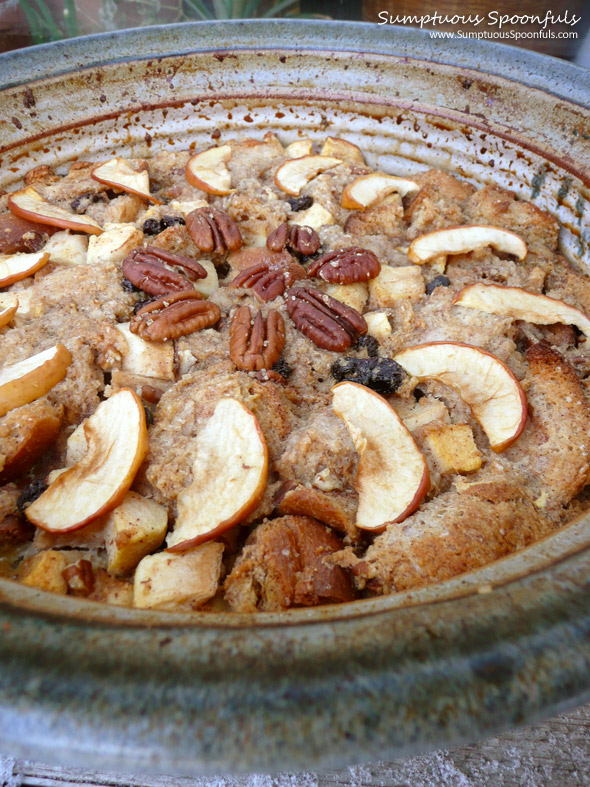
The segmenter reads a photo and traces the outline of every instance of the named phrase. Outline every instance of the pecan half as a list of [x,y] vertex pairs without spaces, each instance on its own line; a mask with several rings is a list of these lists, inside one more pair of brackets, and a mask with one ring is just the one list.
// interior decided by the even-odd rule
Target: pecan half
[[316,253],[321,245],[320,238],[315,230],[306,226],[294,225],[290,226],[287,222],[284,222],[268,236],[266,245],[271,250],[277,252],[288,249],[302,256],[308,256]]
[[93,567],[91,562],[85,559],[81,559],[76,563],[72,564],[62,571],[62,575],[67,584],[69,593],[78,596],[87,596],[91,594],[94,588],[95,582]]
[[224,255],[231,251],[235,251],[241,248],[243,242],[240,230],[236,223],[228,214],[221,210],[209,207],[203,207],[190,212],[186,218],[186,225],[194,243],[202,252],[211,253],[217,256]]
[[[199,263],[192,259],[163,250],[153,246],[147,246],[143,248],[134,249],[125,259],[122,264],[122,275],[135,286],[147,293],[153,295],[163,295],[167,293],[193,289],[192,281],[202,278],[206,278],[207,272]],[[183,272],[174,269],[181,268]]]
[[306,278],[306,273],[304,268],[292,260],[289,254],[285,252],[280,258],[271,263],[262,261],[257,263],[242,271],[233,279],[230,286],[238,288],[251,288],[263,301],[267,302],[283,294],[296,280]]
[[137,334],[146,341],[162,342],[195,332],[214,325],[221,318],[221,311],[216,304],[202,299],[201,295],[194,290],[174,293],[159,298],[144,306],[130,322],[130,331]]
[[359,312],[331,297],[314,289],[294,288],[289,291],[286,301],[287,311],[295,326],[320,348],[333,351],[343,351],[355,344],[359,336],[367,333],[368,327],[364,318]]
[[361,248],[352,247],[329,252],[322,255],[308,267],[308,276],[318,276],[330,283],[347,284],[365,281],[377,277],[381,269],[380,263],[374,252]]
[[270,309],[265,321],[260,310],[253,320],[248,306],[242,306],[234,313],[230,327],[230,358],[238,369],[249,371],[259,371],[263,369],[270,369],[279,358],[285,343],[285,328],[283,319],[277,310]]

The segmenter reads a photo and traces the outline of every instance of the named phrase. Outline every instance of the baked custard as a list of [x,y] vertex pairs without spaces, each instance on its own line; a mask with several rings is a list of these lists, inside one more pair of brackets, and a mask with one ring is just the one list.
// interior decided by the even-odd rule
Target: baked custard
[[158,152],[148,160],[116,158],[100,162],[75,161],[66,172],[41,165],[26,174],[24,187],[0,198],[0,574],[35,588],[120,605],[166,610],[258,612],[343,602],[422,587],[480,567],[546,536],[584,510],[589,472],[590,280],[558,253],[558,223],[550,214],[496,186],[477,187],[439,170],[428,170],[408,178],[373,170],[356,144],[329,136],[320,146],[305,138],[285,145],[270,132],[261,139],[230,140],[202,152]]

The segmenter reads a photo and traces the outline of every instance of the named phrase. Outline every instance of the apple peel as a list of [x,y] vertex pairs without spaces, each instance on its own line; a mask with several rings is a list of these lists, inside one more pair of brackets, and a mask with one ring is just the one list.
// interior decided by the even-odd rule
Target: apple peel
[[414,181],[379,172],[374,172],[369,174],[358,177],[346,186],[341,196],[341,206],[346,209],[363,210],[379,203],[391,194],[396,193],[401,197],[419,190],[420,186]]
[[268,473],[268,451],[265,439],[256,417],[238,400],[224,397],[217,405],[213,414],[198,434],[196,440],[197,448],[193,466],[193,482],[178,495],[178,514],[174,530],[168,535],[167,544],[169,552],[184,551],[216,537],[242,520],[257,506],[266,488]]
[[41,251],[33,253],[19,253],[8,255],[0,255],[0,287],[7,287],[27,277],[32,275],[45,266],[50,259],[50,254],[46,252]]
[[397,413],[385,399],[367,387],[351,382],[342,382],[333,387],[333,409],[346,425],[359,456],[356,486],[359,496],[356,524],[358,528],[373,531],[383,530],[387,524],[401,522],[417,509],[431,485],[427,463],[409,431]]
[[474,416],[488,437],[492,449],[499,454],[516,440],[524,428],[527,417],[527,399],[517,379],[503,362],[490,353],[478,347],[456,342],[433,342],[408,348],[395,355],[395,359],[408,374],[419,379],[434,379],[454,389],[470,407]]
[[86,453],[77,463],[60,474],[42,495],[26,509],[26,516],[35,525],[50,532],[68,532],[80,528],[117,507],[126,495],[148,451],[148,441],[144,407],[136,393],[129,389],[122,389],[103,402],[83,425],[87,448]]
[[417,264],[424,264],[440,256],[463,254],[490,246],[498,251],[516,256],[521,261],[527,256],[527,245],[519,236],[512,232],[495,226],[475,225],[464,226],[452,227],[433,231],[420,236],[411,243],[408,250],[408,256],[411,261]]
[[518,320],[523,320],[534,324],[545,325],[559,323],[576,326],[584,335],[590,338],[590,320],[583,312],[561,300],[530,292],[521,288],[479,283],[475,283],[464,288],[458,293],[453,302],[456,305]]
[[13,296],[14,301],[12,304],[4,306],[0,305],[0,328],[2,328],[9,324],[10,322],[16,314],[19,306],[19,302],[17,297]]
[[64,345],[59,344],[55,346],[9,366],[3,368],[0,372],[0,416],[4,415],[11,410],[36,400],[46,393],[65,377],[72,358],[70,353]]
[[102,229],[98,223],[88,216],[81,216],[70,212],[45,200],[39,192],[31,186],[10,195],[8,199],[8,208],[15,215],[35,223],[58,227],[64,229],[69,229],[97,235],[102,233]]
[[147,171],[135,171],[127,160],[117,157],[102,163],[92,169],[90,174],[93,179],[99,182],[138,196],[155,204],[163,204],[160,200],[152,196],[150,192],[149,175]]

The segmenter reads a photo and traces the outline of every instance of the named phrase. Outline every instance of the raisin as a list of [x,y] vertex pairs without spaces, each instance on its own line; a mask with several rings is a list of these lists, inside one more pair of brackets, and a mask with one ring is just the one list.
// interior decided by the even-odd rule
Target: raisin
[[308,209],[312,206],[314,201],[312,196],[303,196],[301,197],[288,199],[287,201],[293,211],[296,212]]
[[26,507],[32,503],[47,489],[47,485],[39,479],[36,479],[26,486],[19,495],[16,505],[21,516],[24,516]]
[[152,410],[144,403],[143,402],[144,412],[145,412],[146,424],[148,427],[154,424],[154,418]]
[[286,379],[293,371],[291,366],[281,357],[275,362],[271,369],[276,372]]
[[146,299],[140,300],[135,303],[133,307],[133,313],[136,314],[142,308],[153,301],[155,299],[153,298],[150,298]]
[[220,265],[216,268],[219,279],[224,279],[229,273],[231,269],[230,264],[226,261]]
[[138,292],[142,291],[139,288],[132,284],[133,283],[126,278],[123,278],[122,283],[122,285],[123,289],[129,292]]
[[433,280],[428,283],[425,288],[426,294],[431,294],[436,288],[440,286],[447,287],[450,285],[450,279],[443,275],[437,275]]
[[164,216],[160,219],[150,218],[145,221],[142,228],[145,235],[156,235],[168,228],[175,225],[185,225],[185,219],[181,217],[171,216]]
[[331,374],[339,382],[344,380],[356,382],[370,388],[378,393],[385,394],[393,393],[401,384],[405,376],[403,368],[393,359],[377,357],[362,359],[351,357],[345,357],[336,361],[331,368]]
[[376,357],[378,354],[379,344],[375,337],[368,335],[363,335],[365,336],[360,336],[354,348],[358,350],[366,349],[367,355],[369,357]]

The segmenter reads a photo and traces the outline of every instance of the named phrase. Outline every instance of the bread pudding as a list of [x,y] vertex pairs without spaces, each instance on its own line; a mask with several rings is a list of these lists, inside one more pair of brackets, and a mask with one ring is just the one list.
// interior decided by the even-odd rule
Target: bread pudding
[[494,185],[480,188],[436,169],[405,177],[373,170],[356,144],[330,136],[319,146],[304,138],[286,145],[270,132],[262,139],[228,140],[206,151],[156,152],[152,158],[73,162],[66,173],[43,165],[28,172],[23,188],[0,197],[0,575],[43,590],[114,604],[164,610],[258,612],[344,602],[422,587],[482,567],[549,534],[585,510],[590,468],[590,414],[587,397],[590,368],[590,280],[558,253],[559,224],[550,214]]

